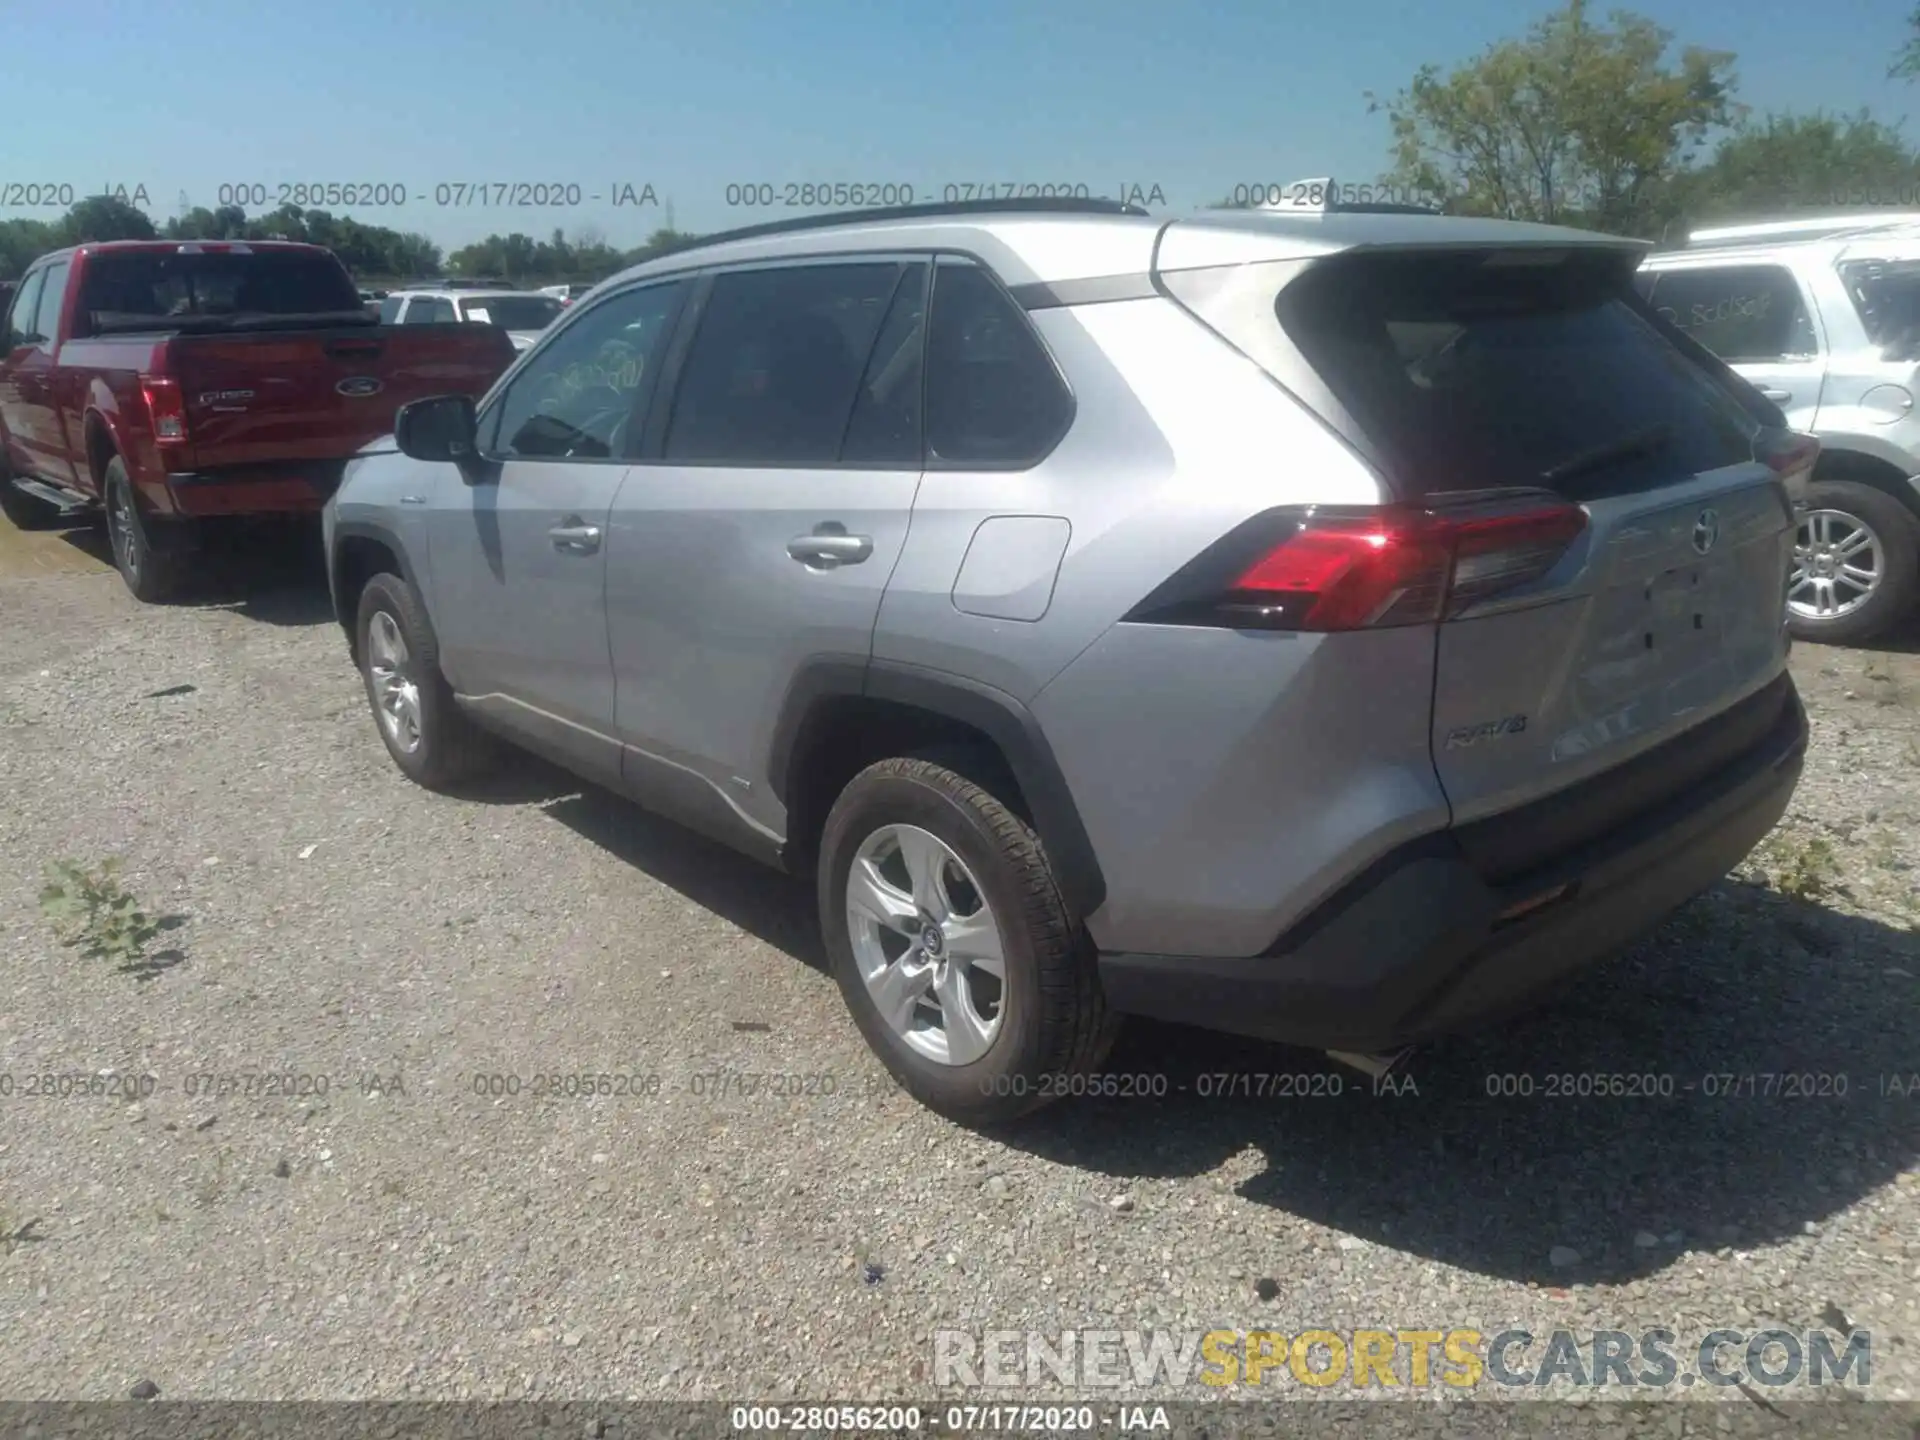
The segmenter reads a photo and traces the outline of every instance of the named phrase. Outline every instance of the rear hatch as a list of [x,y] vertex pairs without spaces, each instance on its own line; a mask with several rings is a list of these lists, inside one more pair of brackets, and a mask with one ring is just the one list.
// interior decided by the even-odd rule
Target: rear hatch
[[[1770,686],[1785,665],[1784,592],[1794,533],[1776,436],[1762,429],[1737,392],[1680,352],[1648,318],[1630,287],[1636,252],[1616,246],[1535,246],[1354,250],[1291,267],[1266,323],[1278,320],[1291,364],[1262,360],[1377,466],[1405,507],[1445,516],[1473,495],[1480,512],[1505,508],[1546,547],[1494,557],[1510,574],[1462,590],[1471,562],[1461,557],[1436,628],[1431,753],[1458,825],[1518,809],[1656,751],[1665,758],[1635,766],[1636,784],[1612,802],[1581,794],[1579,834],[1549,825],[1560,849],[1621,820],[1653,793],[1671,794],[1723,759],[1713,747],[1662,745]],[[1504,849],[1500,870],[1550,858],[1521,845]]]

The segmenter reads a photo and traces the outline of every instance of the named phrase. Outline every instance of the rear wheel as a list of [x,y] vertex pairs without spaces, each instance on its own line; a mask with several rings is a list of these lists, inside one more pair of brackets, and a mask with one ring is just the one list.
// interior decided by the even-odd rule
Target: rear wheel
[[965,1125],[1010,1120],[1073,1091],[1072,1078],[1093,1072],[1110,1050],[1118,1028],[1101,995],[1090,943],[1064,901],[1039,836],[995,795],[929,758],[897,758],[871,765],[846,785],[828,818],[820,849],[819,902],[823,932],[838,984],[862,1034],[901,1085],[930,1108]]
[[1905,617],[1911,609],[1920,580],[1920,530],[1911,514],[1894,498],[1873,487],[1847,481],[1815,481],[1800,515],[1788,592],[1789,627],[1795,638],[1818,643],[1853,644],[1878,636]]
[[143,603],[160,603],[172,598],[180,590],[185,574],[184,534],[168,533],[166,545],[156,544],[156,523],[142,511],[123,460],[117,456],[109,461],[104,476],[104,503],[114,562],[130,592]]

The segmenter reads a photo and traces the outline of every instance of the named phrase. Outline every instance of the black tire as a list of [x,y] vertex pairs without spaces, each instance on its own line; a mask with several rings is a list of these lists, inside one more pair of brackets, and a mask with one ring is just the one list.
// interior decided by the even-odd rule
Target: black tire
[[[965,1126],[991,1125],[1029,1113],[1072,1091],[1071,1078],[1092,1074],[1111,1051],[1120,1019],[1106,1008],[1090,941],[1061,894],[1040,837],[1012,809],[978,784],[935,760],[913,757],[883,760],[861,771],[841,792],[827,819],[819,851],[818,902],[826,950],[846,1003],[864,1037],[897,1081],[927,1107]],[[1001,926],[1006,971],[999,1030],[985,1056],[966,1066],[945,1065],[910,1048],[882,1016],[858,970],[846,913],[846,883],[858,849],[879,827],[910,824],[939,837],[964,861]]]
[[1830,619],[1807,617],[1789,610],[1789,629],[1795,639],[1814,643],[1844,645],[1860,643],[1883,634],[1911,614],[1920,584],[1920,525],[1898,500],[1873,486],[1838,480],[1815,480],[1809,488],[1806,510],[1837,510],[1866,526],[1878,539],[1885,571],[1872,595],[1857,609]]
[[56,507],[15,487],[10,465],[5,454],[4,439],[0,437],[0,513],[20,531],[33,531],[54,528],[60,520],[62,514]]
[[142,603],[163,603],[175,597],[183,586],[187,571],[186,533],[178,523],[168,531],[166,545],[156,545],[156,522],[146,515],[133,487],[123,460],[117,455],[110,460],[104,474],[103,499],[114,562],[130,592]]
[[[496,754],[490,738],[461,712],[438,665],[437,641],[421,601],[411,585],[398,576],[384,573],[371,577],[360,593],[356,611],[355,652],[378,733],[398,768],[416,783],[431,790],[445,790],[485,768]],[[418,698],[419,732],[417,743],[408,750],[385,722],[375,674],[370,634],[378,616],[390,616],[407,652],[398,672],[413,683]]]

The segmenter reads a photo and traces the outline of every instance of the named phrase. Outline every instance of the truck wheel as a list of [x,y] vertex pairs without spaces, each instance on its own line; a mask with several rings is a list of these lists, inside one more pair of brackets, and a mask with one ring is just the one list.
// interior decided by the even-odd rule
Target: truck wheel
[[104,478],[104,501],[109,537],[116,566],[131,593],[143,603],[160,603],[172,598],[179,590],[185,574],[184,556],[177,548],[154,545],[154,522],[143,514],[122,459],[116,456],[108,462]]
[[381,738],[394,762],[409,778],[428,789],[443,790],[483,768],[495,754],[491,739],[461,712],[438,665],[437,643],[419,597],[404,579],[384,572],[370,579],[360,594],[357,611],[356,654]]
[[1814,481],[1799,519],[1788,596],[1789,629],[1796,639],[1825,644],[1854,644],[1877,637],[1909,615],[1920,583],[1920,526],[1898,500],[1873,487],[1850,481]]
[[984,1125],[1014,1119],[1068,1093],[1103,1062],[1118,1032],[1118,1020],[1105,1008],[1089,940],[1062,897],[1040,837],[1001,800],[953,770],[926,758],[894,758],[867,767],[845,787],[828,817],[820,848],[818,903],[826,948],[843,996],[864,1037],[899,1083],[930,1109],[965,1125]]

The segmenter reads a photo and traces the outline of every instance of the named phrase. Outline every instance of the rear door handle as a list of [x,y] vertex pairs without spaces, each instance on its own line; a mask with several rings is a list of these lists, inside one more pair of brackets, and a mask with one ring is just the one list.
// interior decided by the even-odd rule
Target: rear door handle
[[549,534],[556,549],[564,552],[585,555],[596,553],[600,547],[602,535],[601,527],[583,523],[578,516],[569,516],[561,526],[550,529]]
[[1791,392],[1774,388],[1763,387],[1760,392],[1764,397],[1777,403],[1789,401],[1792,397]]
[[834,568],[841,565],[860,563],[873,554],[873,542],[870,536],[848,534],[838,522],[826,522],[809,534],[796,537],[788,542],[787,551],[792,558],[814,568]]

